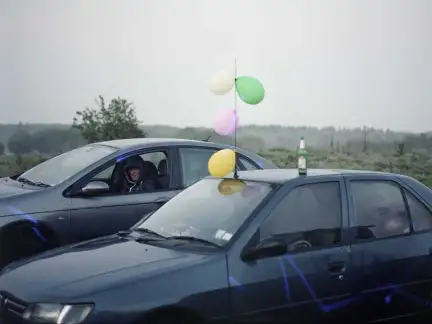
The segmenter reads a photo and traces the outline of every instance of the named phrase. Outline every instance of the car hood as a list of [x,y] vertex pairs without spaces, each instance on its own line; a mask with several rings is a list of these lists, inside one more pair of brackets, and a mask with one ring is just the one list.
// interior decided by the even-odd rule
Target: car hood
[[160,275],[166,272],[179,269],[187,265],[191,265],[209,256],[176,251],[137,242],[135,239],[124,238],[116,236],[101,238],[47,252],[26,260],[14,263],[6,268],[0,276],[0,291],[6,291],[27,302],[36,302],[58,300],[66,300],[70,301],[98,291],[108,289],[114,285],[126,284],[138,279],[142,280],[155,274]]
[[13,182],[15,182],[14,181],[8,178],[0,178],[0,199],[3,198],[27,193],[31,190],[23,188],[24,186],[25,185],[15,186],[17,185],[8,184]]

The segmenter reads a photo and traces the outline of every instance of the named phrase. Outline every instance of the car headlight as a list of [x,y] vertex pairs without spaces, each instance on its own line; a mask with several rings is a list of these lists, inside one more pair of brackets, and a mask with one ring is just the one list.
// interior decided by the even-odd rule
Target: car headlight
[[94,306],[89,304],[83,305],[69,305],[53,304],[42,303],[38,304],[33,304],[28,307],[23,314],[23,318],[32,322],[38,323],[55,324],[78,324],[84,321],[91,312]]

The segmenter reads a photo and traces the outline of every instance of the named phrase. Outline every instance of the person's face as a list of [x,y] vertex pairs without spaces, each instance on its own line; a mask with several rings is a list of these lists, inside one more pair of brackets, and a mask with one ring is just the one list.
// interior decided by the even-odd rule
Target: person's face
[[138,168],[131,168],[130,170],[129,168],[128,174],[129,172],[129,176],[132,181],[138,181],[140,178],[140,169]]

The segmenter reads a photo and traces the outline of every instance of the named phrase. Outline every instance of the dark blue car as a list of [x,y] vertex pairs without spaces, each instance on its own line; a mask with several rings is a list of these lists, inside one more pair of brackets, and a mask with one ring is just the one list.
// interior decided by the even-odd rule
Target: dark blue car
[[[0,179],[0,268],[11,261],[59,246],[107,235],[129,228],[135,224],[146,214],[156,209],[189,185],[208,175],[208,159],[217,151],[231,146],[201,141],[178,139],[146,138],[119,140],[90,144],[65,153],[48,160],[21,174]],[[237,149],[237,165],[240,170],[271,168],[277,168],[274,164],[251,152]],[[129,181],[127,171],[135,168],[140,170],[137,182]]]
[[413,320],[416,315],[426,319],[431,310],[432,264],[432,193],[427,187],[408,177],[391,174],[354,171],[310,170],[307,176],[298,176],[296,170],[260,170],[239,172],[239,180],[207,178],[189,187],[130,230],[46,252],[25,261],[18,261],[6,267],[0,277],[0,299],[2,323],[102,324],[241,323],[336,323],[368,322],[390,319]]

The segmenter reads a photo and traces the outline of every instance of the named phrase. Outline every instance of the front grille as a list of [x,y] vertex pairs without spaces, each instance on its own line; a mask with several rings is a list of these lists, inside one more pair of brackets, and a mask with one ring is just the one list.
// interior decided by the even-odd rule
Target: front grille
[[21,301],[9,295],[4,293],[0,293],[0,312],[2,321],[1,323],[9,324],[21,323],[22,316],[28,305]]

